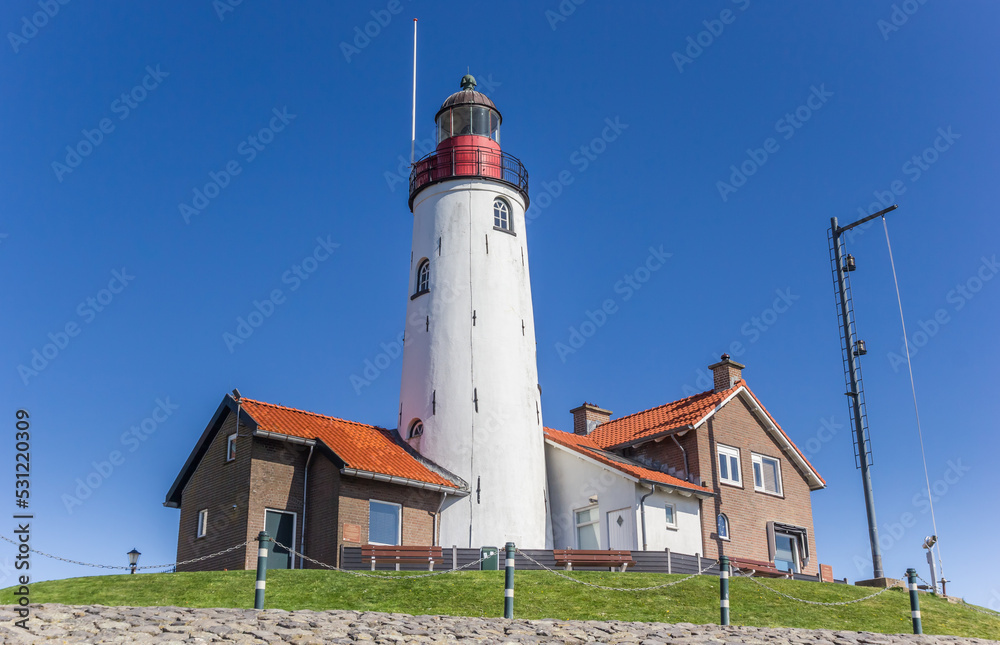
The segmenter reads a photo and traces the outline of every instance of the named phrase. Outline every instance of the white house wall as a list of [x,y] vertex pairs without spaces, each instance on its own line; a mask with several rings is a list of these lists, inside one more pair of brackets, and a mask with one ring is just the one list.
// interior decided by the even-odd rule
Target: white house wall
[[607,512],[635,505],[635,484],[619,474],[579,458],[563,449],[546,444],[545,451],[549,484],[549,493],[552,512],[553,548],[578,548],[574,510],[592,506],[589,497],[597,495],[600,520],[599,542],[602,549],[608,548]]
[[[546,444],[545,449],[555,548],[579,548],[576,539],[575,511],[592,505],[588,498],[597,495],[600,520],[600,549],[609,548],[608,513],[623,508],[633,508],[636,542],[631,549],[639,551],[642,547],[642,523],[639,507],[640,497],[650,490],[617,472],[561,448]],[[667,548],[680,553],[694,554],[702,551],[698,497],[658,491],[646,498],[647,550],[662,550]],[[678,520],[676,530],[666,527],[665,503],[674,503]]]
[[[668,493],[658,490],[647,498],[644,503],[646,519],[647,539],[647,550],[661,551],[667,548],[674,552],[692,554],[703,552],[698,498],[694,496],[686,497],[680,493]],[[638,508],[639,500],[650,489],[637,487],[635,500],[636,508],[636,524],[641,548],[641,519]],[[667,527],[665,506],[669,503],[674,504],[677,529]]]

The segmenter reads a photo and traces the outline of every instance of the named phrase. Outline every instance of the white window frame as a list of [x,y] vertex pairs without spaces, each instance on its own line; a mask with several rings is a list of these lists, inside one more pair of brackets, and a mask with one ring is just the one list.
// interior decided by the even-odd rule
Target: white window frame
[[[725,513],[719,513],[717,516],[716,534],[718,535],[719,539],[727,541],[731,541],[731,523],[728,517]],[[719,520],[724,518],[726,531],[726,535],[724,537],[719,530]]]
[[[751,453],[754,479],[754,490],[763,493],[780,497],[783,497],[783,485],[780,459],[756,453]],[[764,487],[763,468],[763,460],[767,460],[775,462],[777,466],[777,491],[769,491]],[[757,469],[759,466],[761,470],[761,485],[757,486]]]
[[[494,228],[500,230],[513,233],[512,220],[512,211],[509,203],[504,198],[496,197],[493,204],[494,210]],[[502,209],[497,207],[502,205]]]
[[596,524],[598,527],[596,532],[598,544],[597,548],[600,549],[601,538],[600,517],[600,513],[596,513],[596,519],[588,522],[579,523],[577,514],[581,512],[598,509],[598,504],[593,504],[579,508],[573,510],[573,520],[575,528],[574,533],[574,538],[578,549],[582,548],[580,544],[579,528]]
[[415,278],[415,285],[413,297],[429,292],[430,274],[430,264],[429,260],[425,258],[418,263]]
[[409,429],[407,438],[411,439],[416,438],[422,436],[424,430],[424,426],[421,420],[417,419],[412,422]]
[[[722,444],[717,444],[716,455],[717,453],[716,466],[719,470],[719,479],[720,483],[736,487],[743,488],[741,466],[741,460],[740,449]],[[718,460],[721,455],[728,457],[727,468],[729,472],[729,476],[723,478],[721,470]],[[737,474],[737,479],[732,478],[732,459],[735,458],[737,466],[736,472]]]
[[201,538],[206,537],[208,525],[208,508],[198,511],[198,520],[196,532],[196,537]]
[[667,521],[665,526],[669,529],[673,529],[675,530],[678,528],[677,517],[677,511],[675,503],[665,503],[665,509],[670,509],[670,516],[673,518],[673,522]]
[[235,460],[236,456],[236,450],[235,441],[239,433],[232,433],[227,437],[226,454],[226,458],[225,460],[227,463]]
[[[403,508],[401,504],[386,501],[372,498],[369,501],[368,528],[368,544],[391,546],[397,546],[401,545],[402,539],[402,512]],[[381,542],[375,542],[371,540],[371,503],[373,502],[389,506],[393,506],[399,509],[397,522],[396,539],[395,544],[389,544]]]

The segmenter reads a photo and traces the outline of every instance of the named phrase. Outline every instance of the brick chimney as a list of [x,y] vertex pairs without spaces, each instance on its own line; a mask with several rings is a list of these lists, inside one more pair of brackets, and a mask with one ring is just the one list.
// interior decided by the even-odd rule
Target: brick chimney
[[728,354],[722,354],[720,362],[707,366],[713,372],[714,378],[714,392],[718,392],[729,389],[738,380],[742,379],[741,372],[745,367],[745,365],[732,361]]
[[610,420],[612,412],[598,407],[598,406],[585,402],[584,404],[570,411],[574,419],[574,433],[578,435],[589,435],[597,426]]

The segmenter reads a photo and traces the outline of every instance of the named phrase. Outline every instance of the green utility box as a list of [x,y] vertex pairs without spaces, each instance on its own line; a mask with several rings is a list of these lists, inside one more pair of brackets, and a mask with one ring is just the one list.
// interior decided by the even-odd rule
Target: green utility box
[[482,547],[480,555],[483,559],[481,563],[481,570],[499,570],[499,549],[496,547]]

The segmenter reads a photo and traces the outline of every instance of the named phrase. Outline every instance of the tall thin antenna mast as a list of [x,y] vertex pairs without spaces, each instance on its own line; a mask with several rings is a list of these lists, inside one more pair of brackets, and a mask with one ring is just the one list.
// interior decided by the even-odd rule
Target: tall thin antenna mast
[[413,76],[412,99],[411,134],[411,167],[415,160],[415,132],[416,110],[416,72],[417,68],[416,64],[417,44],[417,19],[413,19]]

